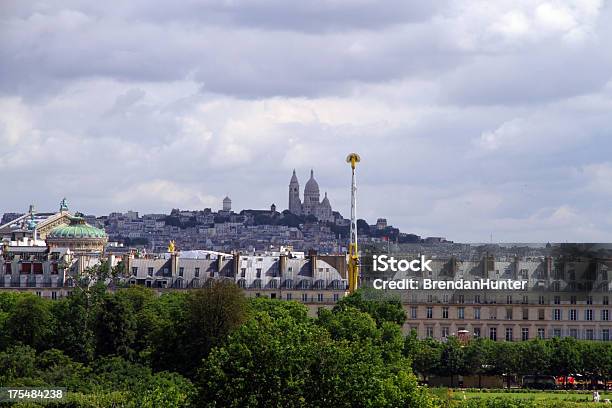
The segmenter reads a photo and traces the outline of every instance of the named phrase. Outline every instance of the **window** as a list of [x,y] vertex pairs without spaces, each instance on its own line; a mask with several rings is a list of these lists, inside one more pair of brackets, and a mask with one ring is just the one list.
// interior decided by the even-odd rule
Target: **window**
[[132,275],[137,275],[138,271],[138,267],[132,267]]
[[447,307],[443,307],[442,312],[442,318],[444,319],[448,319],[449,313],[449,308]]
[[539,296],[538,300],[538,304],[543,305],[545,304],[545,297],[543,296]]
[[525,304],[529,304],[529,300],[528,295],[523,295],[522,299],[522,303]]
[[561,320],[561,309],[554,309],[553,312],[553,320],[557,320],[555,321]]
[[333,296],[333,301],[336,302],[339,300],[339,295],[338,293],[334,293]]
[[179,270],[179,276],[184,276],[184,267],[180,267]]
[[609,329],[602,329],[602,340],[605,341],[609,341],[610,339],[610,333]]
[[508,304],[512,304],[513,302],[513,300],[512,295],[507,295],[506,303]]
[[306,293],[302,293],[302,302],[307,302],[308,300],[308,294]]
[[449,337],[449,327],[444,327],[440,328],[442,329],[442,336],[440,337],[445,338]]
[[464,295],[458,295],[458,303],[463,304],[464,302]]
[[529,318],[529,309],[525,308],[523,308],[522,311],[522,319],[524,320],[528,320]]
[[585,332],[585,339],[588,340],[594,340],[594,330],[592,329],[587,329]]
[[151,276],[153,275],[154,269],[153,267],[148,267],[148,275]]
[[512,320],[513,318],[513,309],[511,308],[507,308],[506,311],[506,320]]
[[198,267],[196,267],[194,271],[195,277],[199,277],[200,275],[200,268]]
[[245,277],[246,275],[246,268],[241,268],[240,278],[241,277]]
[[426,337],[431,338],[434,336],[433,326],[427,326],[426,329]]
[[489,339],[492,340],[496,341],[497,339],[497,329],[495,327],[491,327],[489,331]]
[[571,328],[569,331],[569,336],[574,338],[577,339],[578,339],[578,330],[574,328]]
[[554,303],[555,305],[559,305],[560,303],[560,296],[554,296]]
[[573,321],[577,320],[577,310],[575,309],[570,309],[569,312],[569,320],[573,320]]
[[262,270],[261,268],[257,268],[256,271],[256,278],[261,278],[261,274]]
[[475,327],[474,330],[474,337],[476,338],[480,338],[481,336],[481,328],[479,327]]
[[51,293],[51,297],[53,300],[57,299],[57,293],[56,291],[52,291]]
[[604,305],[608,305],[609,303],[609,298],[608,296],[604,296],[602,300],[602,304]]
[[544,320],[545,318],[545,309],[538,309],[538,320]]
[[572,304],[576,304],[576,295],[575,297],[574,295],[570,297],[570,303]]
[[506,328],[505,333],[505,340],[508,341],[513,341],[513,329],[511,328]]
[[459,307],[458,310],[458,319],[459,319],[463,320],[465,317],[465,311],[464,307]]
[[601,310],[601,320],[604,321],[608,321],[609,319],[609,310],[605,309],[603,310]]
[[544,339],[545,337],[545,329],[543,328],[538,328],[537,331],[538,339]]
[[427,302],[429,303],[433,303],[433,295],[429,294],[427,296]]
[[557,328],[553,329],[553,337],[561,337],[561,329]]
[[529,340],[529,328],[522,328],[521,333],[521,337],[522,341],[525,341]]
[[585,320],[590,321],[594,320],[593,319],[593,311],[592,309],[589,309],[585,310]]
[[322,293],[319,293],[317,296],[317,301],[319,302],[323,302],[323,298],[324,298]]
[[593,297],[591,296],[587,296],[587,298],[586,302],[588,305],[592,305],[593,303]]
[[292,300],[292,295],[291,293],[287,293],[286,296],[286,300]]
[[474,303],[479,304],[481,303],[480,295],[475,295],[474,298]]
[[478,308],[474,308],[474,319],[476,320],[480,320],[481,316],[481,310],[478,306]]
[[417,308],[416,306],[412,306],[411,309],[411,319],[417,319]]
[[36,296],[41,297],[42,297],[42,292],[40,291],[36,291]]
[[429,306],[427,308],[427,312],[426,316],[428,319],[432,319],[433,317],[433,307]]

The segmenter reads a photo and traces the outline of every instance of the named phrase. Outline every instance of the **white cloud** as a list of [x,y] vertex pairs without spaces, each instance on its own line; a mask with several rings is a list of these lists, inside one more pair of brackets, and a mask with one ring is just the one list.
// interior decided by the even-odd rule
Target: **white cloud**
[[487,241],[490,233],[507,241],[612,239],[609,200],[611,174],[608,153],[612,147],[612,57],[603,50],[612,39],[610,7],[599,1],[456,0],[440,5],[416,5],[403,2],[322,2],[315,6],[301,3],[298,14],[284,2],[189,2],[169,7],[156,2],[136,1],[109,8],[98,2],[7,3],[0,13],[0,172],[16,184],[0,210],[21,211],[32,201],[40,208],[52,208],[66,194],[77,209],[98,214],[115,210],[164,211],[173,207],[218,208],[220,198],[229,193],[236,207],[267,208],[272,201],[284,209],[291,168],[296,168],[303,185],[312,166],[323,192],[328,189],[334,208],[348,214],[348,169],[343,160],[349,151],[358,151],[364,159],[359,168],[359,214],[371,220],[383,215],[406,231],[427,235],[445,235],[454,240]]

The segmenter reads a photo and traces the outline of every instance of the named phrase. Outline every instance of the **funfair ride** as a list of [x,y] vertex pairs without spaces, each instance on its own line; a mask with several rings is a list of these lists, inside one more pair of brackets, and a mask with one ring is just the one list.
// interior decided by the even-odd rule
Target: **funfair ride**
[[359,255],[357,241],[356,191],[356,181],[355,172],[356,166],[360,161],[360,156],[355,153],[350,153],[345,160],[351,165],[352,174],[351,191],[351,212],[350,235],[350,239],[348,255],[348,292],[353,293],[356,291],[359,285]]

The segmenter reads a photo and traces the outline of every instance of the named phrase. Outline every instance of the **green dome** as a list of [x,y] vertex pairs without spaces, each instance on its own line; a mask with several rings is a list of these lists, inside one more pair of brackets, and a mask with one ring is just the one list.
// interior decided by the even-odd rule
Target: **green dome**
[[107,235],[104,230],[92,226],[86,223],[83,218],[77,217],[71,217],[71,221],[69,225],[62,225],[55,228],[48,234],[47,238],[58,238],[56,239],[75,238],[79,239],[86,238],[107,238]]

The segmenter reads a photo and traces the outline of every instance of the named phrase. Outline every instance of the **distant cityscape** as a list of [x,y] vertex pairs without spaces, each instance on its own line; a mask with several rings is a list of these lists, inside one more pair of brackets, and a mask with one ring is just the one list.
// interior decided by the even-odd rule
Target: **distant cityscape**
[[[350,221],[333,209],[326,192],[321,201],[319,186],[312,169],[301,199],[298,179],[294,169],[289,185],[287,208],[283,210],[272,203],[268,209],[246,209],[234,211],[230,197],[224,197],[218,209],[208,208],[196,210],[173,209],[169,214],[157,213],[140,215],[138,211],[116,212],[101,216],[80,214],[89,225],[105,230],[111,244],[157,252],[165,251],[170,241],[174,241],[179,250],[203,249],[226,252],[233,251],[265,251],[287,245],[299,251],[315,250],[321,253],[333,254],[346,252]],[[447,239],[440,237],[421,237],[417,234],[402,232],[388,223],[386,218],[378,218],[373,225],[363,220],[358,221],[359,240],[363,243],[447,243]],[[15,230],[23,229],[30,218],[37,220],[51,215],[55,212],[38,212],[34,205],[29,210],[19,213],[4,213],[0,223],[0,238],[13,240],[20,237],[11,236]],[[31,212],[35,217],[23,217]],[[21,224],[15,221],[21,219]]]

